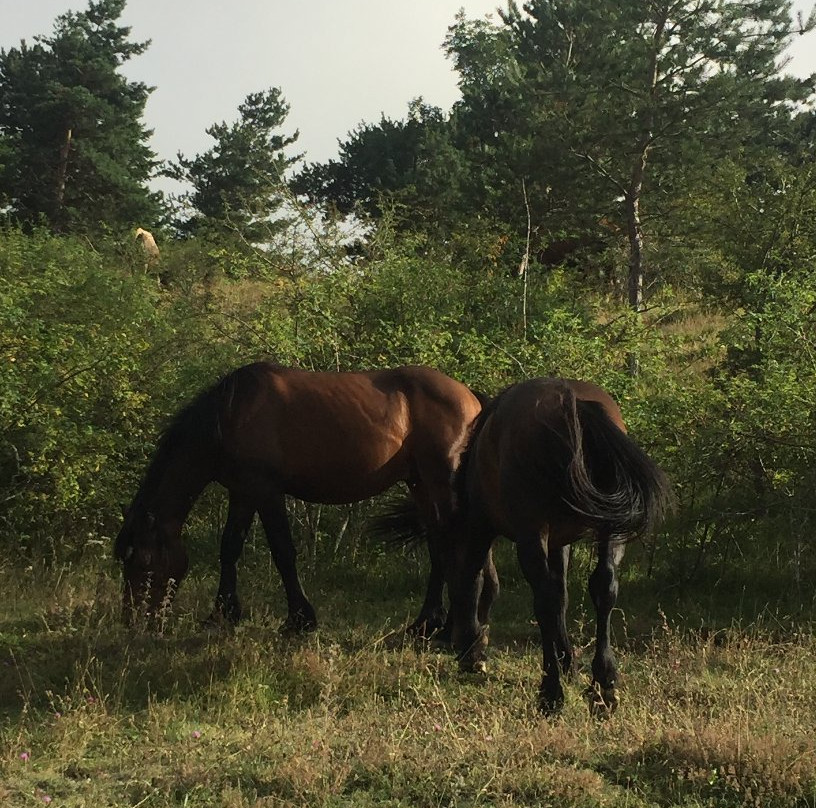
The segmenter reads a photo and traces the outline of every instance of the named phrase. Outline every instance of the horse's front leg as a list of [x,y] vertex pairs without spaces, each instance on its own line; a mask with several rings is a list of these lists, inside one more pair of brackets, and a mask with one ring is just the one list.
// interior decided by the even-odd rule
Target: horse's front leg
[[539,691],[539,709],[546,714],[554,714],[562,708],[564,701],[564,694],[561,682],[561,650],[559,646],[559,622],[564,606],[563,576],[558,561],[552,566],[547,558],[546,535],[517,538],[517,554],[522,571],[533,591],[534,610],[541,634],[543,661],[543,675]]
[[601,714],[611,713],[617,708],[619,701],[616,689],[617,671],[610,639],[610,618],[617,599],[618,589],[618,568],[624,554],[624,542],[618,537],[602,537],[597,544],[598,561],[589,581],[589,590],[596,612],[596,649],[592,664],[593,679],[589,694],[591,711]]
[[267,538],[273,560],[280,574],[286,595],[288,612],[287,618],[280,627],[281,633],[298,633],[314,630],[317,626],[317,619],[314,609],[305,594],[298,575],[296,563],[296,552],[292,538],[286,508],[285,497],[281,495],[269,495],[258,510]]
[[237,624],[242,614],[242,608],[237,593],[237,562],[241,554],[255,514],[255,506],[251,501],[230,493],[227,520],[222,534],[220,546],[220,575],[218,589],[213,610],[205,621],[205,625],[215,625],[224,620],[233,625]]

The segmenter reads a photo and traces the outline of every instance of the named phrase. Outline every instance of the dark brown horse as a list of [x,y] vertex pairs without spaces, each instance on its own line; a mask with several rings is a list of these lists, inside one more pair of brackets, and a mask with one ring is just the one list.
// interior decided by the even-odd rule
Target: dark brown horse
[[450,586],[454,642],[463,671],[482,671],[487,640],[484,603],[480,604],[481,572],[497,534],[515,541],[520,566],[534,593],[534,609],[541,634],[544,672],[539,693],[539,706],[545,713],[559,710],[564,698],[560,677],[572,668],[572,651],[566,629],[567,590],[566,579],[570,545],[588,530],[596,533],[598,560],[588,585],[597,616],[596,650],[592,664],[593,707],[612,711],[617,704],[615,659],[610,645],[610,617],[618,592],[617,569],[623,555],[625,539],[646,533],[662,515],[669,498],[668,482],[661,471],[627,435],[618,405],[602,388],[586,382],[546,378],[527,381],[509,387],[481,411],[455,479],[464,523],[456,533],[455,564]]
[[400,481],[406,481],[428,532],[431,570],[425,601],[412,629],[427,635],[444,624],[445,529],[453,511],[451,481],[469,425],[480,410],[479,400],[466,386],[431,368],[414,366],[371,372],[312,372],[257,362],[235,370],[180,411],[163,434],[115,543],[115,556],[123,562],[125,618],[130,618],[134,606],[144,605],[150,614],[171,597],[187,571],[188,559],[181,537],[182,527],[194,502],[209,483],[218,482],[230,492],[228,516],[221,542],[221,574],[214,613],[236,622],[242,609],[237,595],[236,565],[255,512],[259,514],[275,564],[283,579],[289,615],[282,628],[295,631],[313,628],[317,620],[299,580],[285,502],[286,494],[309,502],[333,504],[355,502],[377,495]]

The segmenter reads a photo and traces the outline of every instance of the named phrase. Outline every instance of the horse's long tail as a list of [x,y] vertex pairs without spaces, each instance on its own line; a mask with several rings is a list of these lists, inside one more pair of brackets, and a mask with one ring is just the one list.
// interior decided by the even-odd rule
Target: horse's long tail
[[427,539],[427,529],[421,518],[419,509],[413,497],[407,492],[396,494],[389,494],[383,509],[367,521],[365,528],[366,535],[391,547],[408,546],[424,543]]
[[[670,486],[665,474],[631,438],[614,423],[599,402],[578,400],[572,394],[563,398],[566,427],[566,448],[563,436],[558,436],[554,430],[548,430],[548,441],[561,440],[561,447],[554,447],[553,455],[567,458],[566,466],[557,477],[561,484],[560,496],[562,501],[590,527],[620,536],[638,536],[649,532],[661,519],[670,506]],[[549,477],[555,481],[556,474]]]

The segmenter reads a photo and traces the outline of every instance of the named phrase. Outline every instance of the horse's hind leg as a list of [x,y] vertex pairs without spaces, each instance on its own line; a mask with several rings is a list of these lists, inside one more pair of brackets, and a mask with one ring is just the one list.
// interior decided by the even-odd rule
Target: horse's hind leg
[[255,512],[254,503],[230,493],[229,499],[227,520],[222,534],[220,548],[220,578],[213,611],[205,621],[205,625],[215,625],[223,619],[234,625],[240,620],[242,609],[237,593],[237,562],[242,552]]
[[570,547],[568,543],[558,550],[549,552],[548,558],[552,576],[560,588],[560,598],[559,611],[556,624],[555,644],[560,666],[563,674],[568,676],[572,672],[573,652],[566,625],[566,617],[568,606],[568,593],[567,578],[570,556]]
[[[448,636],[450,627],[444,605],[443,596],[450,560],[450,553],[453,504],[450,482],[450,470],[446,467],[434,476],[428,469],[420,469],[421,481],[413,483],[410,488],[422,521],[426,528],[430,568],[425,597],[418,616],[407,628],[408,632],[427,639],[435,635],[440,640],[439,632]],[[440,639],[450,639],[446,636]]]
[[279,629],[284,633],[297,633],[314,630],[317,625],[316,613],[305,594],[298,576],[296,564],[296,551],[293,543],[286,509],[285,498],[281,495],[269,497],[258,510],[266,535],[273,560],[281,576],[287,601],[288,616]]
[[596,634],[596,649],[592,664],[593,679],[590,691],[590,709],[594,712],[613,712],[619,703],[616,691],[617,670],[610,640],[610,617],[618,595],[618,568],[624,553],[624,542],[614,537],[603,537],[597,544],[598,561],[589,581],[589,590],[596,612],[597,619]]
[[[451,627],[453,643],[463,672],[480,672],[484,670],[487,644],[487,632],[480,619],[479,614],[482,594],[486,579],[491,587],[491,575],[485,575],[485,570],[492,567],[491,547],[494,536],[479,527],[479,523],[472,521],[469,530],[457,536],[449,585],[451,601]],[[486,601],[492,602],[492,597],[488,595]]]
[[540,628],[543,657],[543,675],[539,691],[539,709],[546,714],[556,713],[563,707],[564,694],[560,679],[561,671],[559,641],[559,620],[564,608],[564,591],[560,550],[554,564],[550,564],[545,546],[546,538],[534,536],[517,539],[517,555],[524,575],[533,590],[535,615]]

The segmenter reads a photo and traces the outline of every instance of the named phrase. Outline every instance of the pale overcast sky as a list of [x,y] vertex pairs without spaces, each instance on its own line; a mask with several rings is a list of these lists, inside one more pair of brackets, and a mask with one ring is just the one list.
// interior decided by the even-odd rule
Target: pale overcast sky
[[[156,87],[147,104],[145,124],[155,131],[150,145],[161,159],[173,159],[179,150],[190,157],[213,143],[203,132],[211,123],[236,119],[238,105],[248,93],[277,85],[292,107],[283,132],[301,131],[297,149],[305,153],[306,161],[323,161],[337,155],[337,142],[362,121],[376,124],[382,114],[395,119],[404,118],[409,101],[418,96],[447,110],[458,97],[455,75],[440,46],[460,7],[471,18],[482,17],[506,5],[502,0],[246,0],[129,0],[120,22],[132,27],[131,40],[153,40],[148,50],[125,65],[128,77]],[[64,11],[87,9],[87,0],[0,0],[0,48],[17,47],[21,39],[31,41],[36,34],[51,35],[55,18]],[[815,32],[795,39],[789,71],[802,76],[816,71],[816,36]],[[812,1],[796,0],[794,10],[811,8]]]

